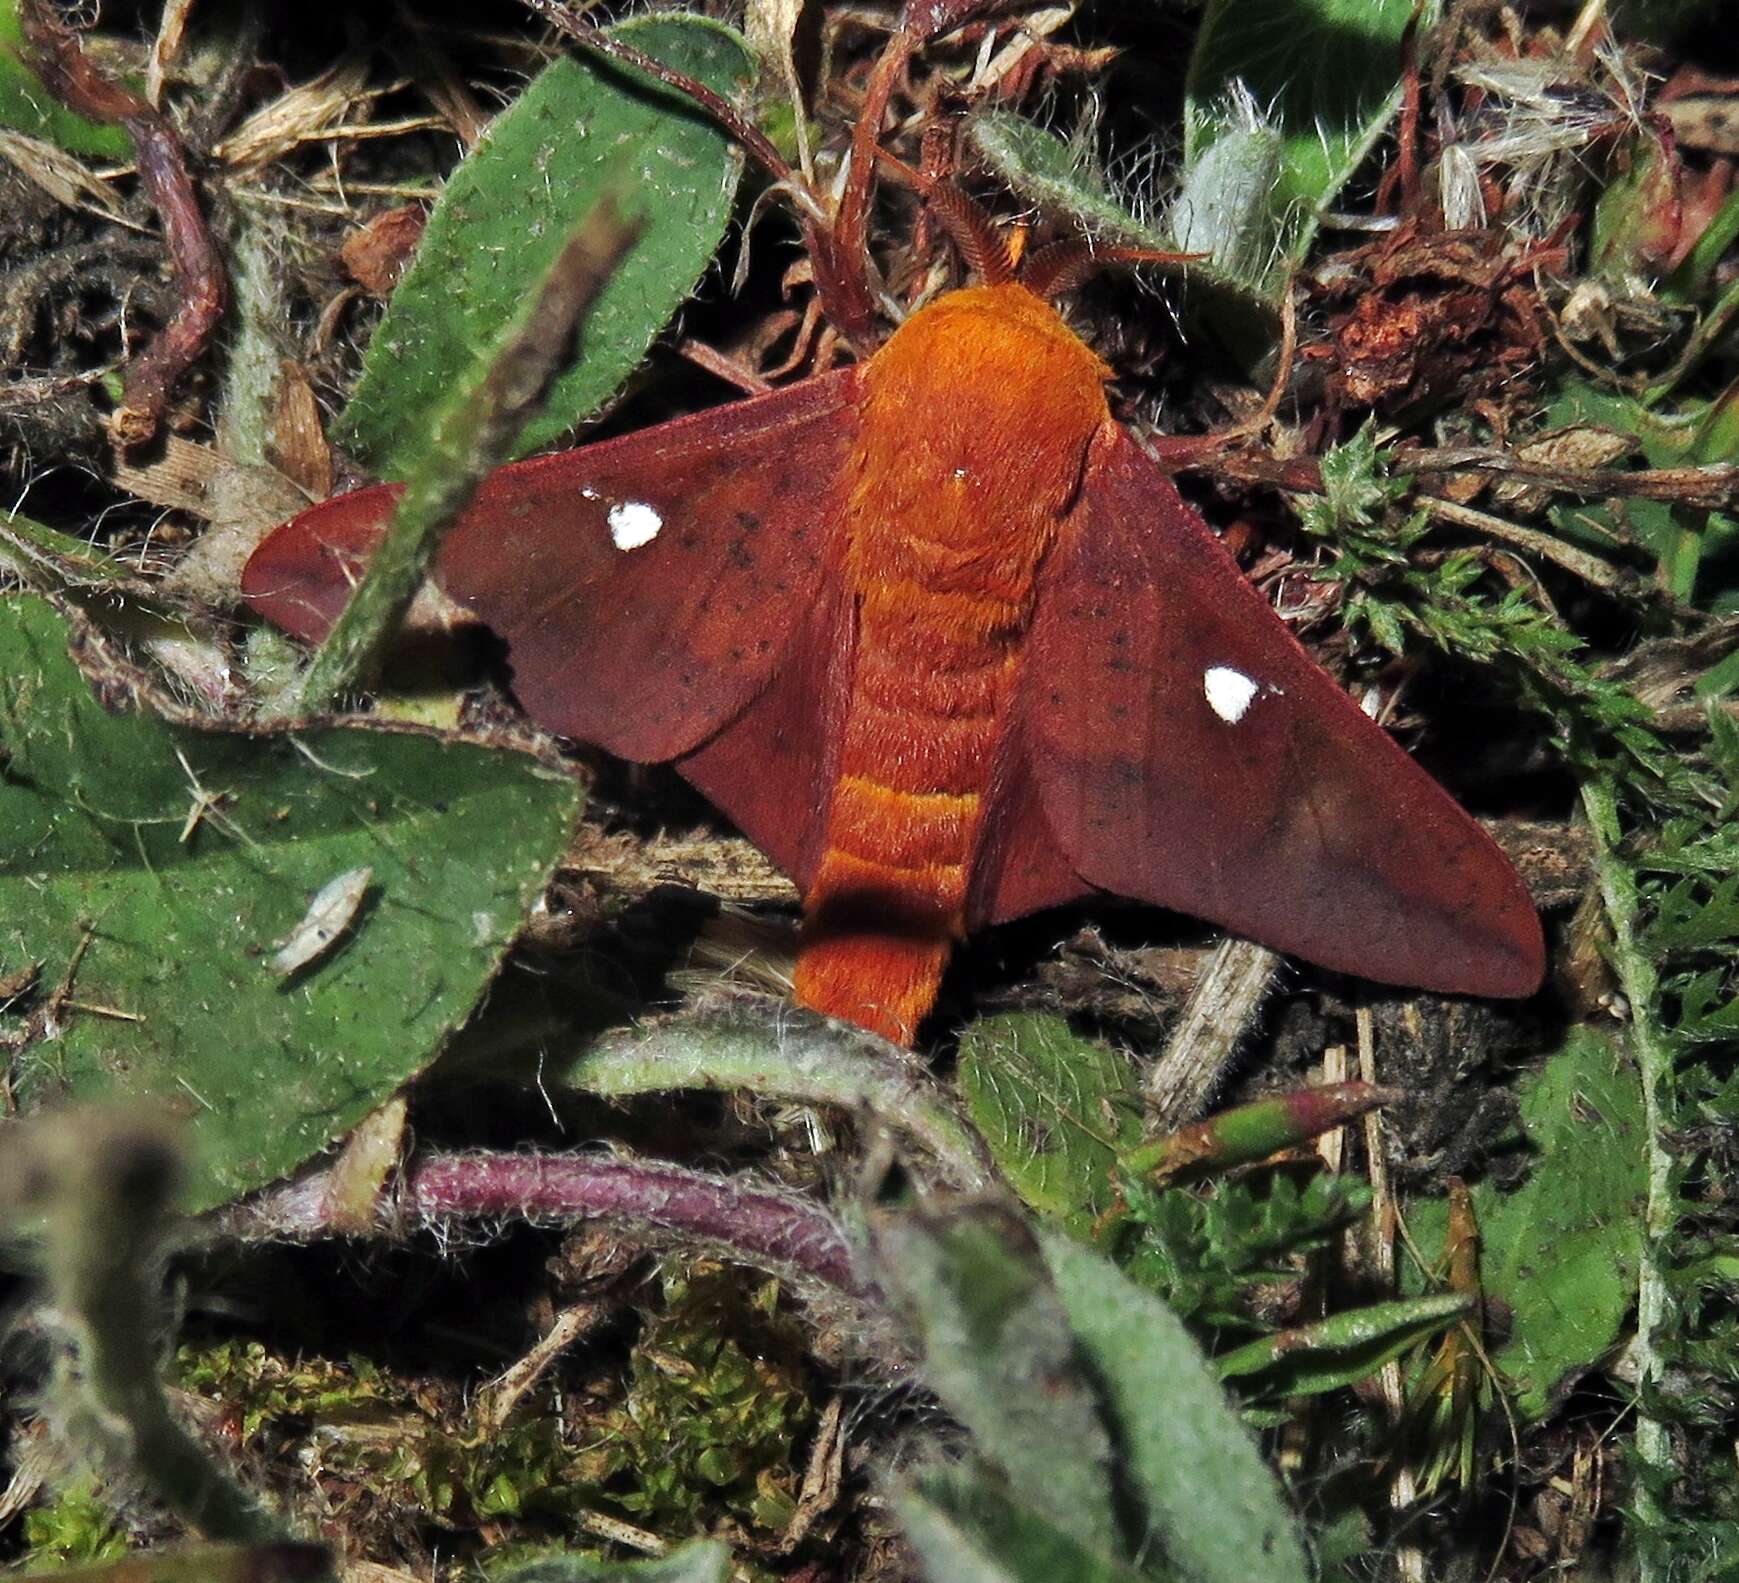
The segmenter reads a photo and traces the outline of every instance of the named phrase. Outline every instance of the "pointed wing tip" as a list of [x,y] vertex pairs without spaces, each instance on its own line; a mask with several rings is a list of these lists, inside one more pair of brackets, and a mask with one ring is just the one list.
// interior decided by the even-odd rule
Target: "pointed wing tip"
[[1541,917],[1526,886],[1508,857],[1492,843],[1479,892],[1484,903],[1471,918],[1472,928],[1465,931],[1470,963],[1475,969],[1464,993],[1497,999],[1525,1000],[1541,990],[1549,964]]
[[295,523],[276,530],[256,549],[244,567],[240,592],[254,613],[293,636],[313,644],[323,641],[338,613],[323,588],[318,568],[311,572],[303,546],[280,542]]
[[1539,916],[1523,892],[1519,905],[1480,915],[1469,929],[1451,922],[1437,938],[1437,948],[1429,959],[1417,959],[1393,973],[1369,973],[1371,977],[1441,993],[1495,999],[1519,1000],[1530,998],[1542,988],[1547,968],[1545,941]]
[[1526,999],[1538,992],[1545,981],[1547,965],[1544,937],[1538,916],[1530,906],[1525,916],[1506,938],[1491,943],[1487,950],[1488,960],[1464,993],[1499,999]]
[[295,637],[311,643],[322,642],[348,600],[355,583],[386,526],[398,493],[395,488],[372,488],[337,497],[309,508],[270,532],[255,549],[243,569],[240,590],[252,611]]

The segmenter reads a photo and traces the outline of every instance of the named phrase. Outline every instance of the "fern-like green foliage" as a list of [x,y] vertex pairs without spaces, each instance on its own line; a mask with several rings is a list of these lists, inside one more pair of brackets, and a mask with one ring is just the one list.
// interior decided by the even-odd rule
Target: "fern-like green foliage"
[[1276,1170],[1224,1180],[1203,1191],[1180,1188],[1156,1189],[1140,1181],[1125,1181],[1124,1194],[1137,1240],[1123,1267],[1130,1277],[1158,1294],[1192,1327],[1227,1329],[1244,1335],[1266,1327],[1256,1320],[1250,1300],[1257,1286],[1297,1277],[1296,1256],[1325,1246],[1369,1206],[1369,1188],[1356,1178],[1313,1174],[1301,1184],[1292,1176]]
[[1609,774],[1633,795],[1653,805],[1680,806],[1698,795],[1693,776],[1652,727],[1652,711],[1623,686],[1601,676],[1589,662],[1583,640],[1529,593],[1499,583],[1479,550],[1437,551],[1425,543],[1432,529],[1426,512],[1406,510],[1412,478],[1392,472],[1370,425],[1322,458],[1323,493],[1297,503],[1304,529],[1333,548],[1337,556],[1320,575],[1346,585],[1344,622],[1397,656],[1419,641],[1455,658],[1494,669],[1522,704],[1547,720],[1554,745],[1567,764],[1583,774]]
[[[1739,1489],[1729,1469],[1732,1426],[1739,1417],[1739,1218],[1721,1185],[1739,1165],[1739,1080],[1733,1076],[1739,955],[1739,727],[1720,704],[1733,685],[1734,665],[1717,659],[1704,678],[1686,677],[1709,703],[1708,732],[1696,740],[1662,735],[1649,709],[1601,668],[1585,642],[1539,597],[1499,581],[1479,550],[1438,547],[1426,514],[1409,509],[1410,479],[1390,469],[1369,428],[1323,457],[1324,493],[1298,505],[1304,527],[1334,551],[1322,576],[1343,585],[1346,626],[1394,654],[1425,648],[1489,669],[1523,707],[1545,720],[1549,741],[1582,788],[1610,933],[1609,951],[1628,1021],[1626,1042],[1643,1082],[1648,1184],[1637,1306],[1639,1384],[1628,1536],[1647,1576],[1708,1580],[1734,1577],[1731,1558],[1739,1553]],[[1654,580],[1682,601],[1670,611],[1636,611],[1637,622],[1700,619],[1687,604],[1691,576],[1674,576],[1657,543],[1637,534],[1642,549],[1660,557]],[[1697,592],[1705,610],[1727,608],[1719,558],[1703,554]],[[1607,402],[1608,424],[1648,439]]]
[[1739,978],[1739,838],[1731,818],[1739,788],[1732,723],[1712,704],[1708,737],[1685,755],[1702,796],[1668,818],[1654,819],[1646,809],[1623,813],[1611,781],[1590,783],[1584,790],[1612,935],[1612,961],[1630,1013],[1630,1042],[1640,1067],[1653,1126],[1646,1227],[1649,1234],[1639,1296],[1639,1413],[1629,1534],[1647,1575],[1711,1581],[1733,1577],[1732,1557],[1739,1554],[1739,1491],[1729,1454],[1739,1410],[1739,1216],[1726,1185],[1739,1165],[1739,1081],[1734,1077],[1735,985]]

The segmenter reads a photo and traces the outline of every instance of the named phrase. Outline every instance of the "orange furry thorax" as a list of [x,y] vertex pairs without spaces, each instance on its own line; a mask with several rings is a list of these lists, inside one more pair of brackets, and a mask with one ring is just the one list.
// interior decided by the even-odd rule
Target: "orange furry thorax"
[[1021,285],[959,290],[918,311],[862,369],[861,425],[835,499],[842,501],[838,540],[855,615],[845,683],[844,729],[821,861],[807,898],[796,982],[800,1001],[908,1043],[934,999],[952,944],[965,933],[971,874],[995,791],[1000,723],[1021,662],[1039,566],[1065,528],[1094,436],[1112,421],[1102,387],[1109,371],[1051,308]]

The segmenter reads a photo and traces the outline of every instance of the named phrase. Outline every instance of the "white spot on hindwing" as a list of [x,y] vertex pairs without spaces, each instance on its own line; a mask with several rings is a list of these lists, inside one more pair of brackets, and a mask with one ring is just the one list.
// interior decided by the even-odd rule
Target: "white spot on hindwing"
[[1208,704],[1220,719],[1229,724],[1238,724],[1262,689],[1261,684],[1241,671],[1228,666],[1214,665],[1207,668],[1203,675],[1203,690]]
[[625,552],[640,548],[656,539],[663,526],[663,520],[659,512],[647,502],[630,500],[613,504],[606,515],[615,548]]

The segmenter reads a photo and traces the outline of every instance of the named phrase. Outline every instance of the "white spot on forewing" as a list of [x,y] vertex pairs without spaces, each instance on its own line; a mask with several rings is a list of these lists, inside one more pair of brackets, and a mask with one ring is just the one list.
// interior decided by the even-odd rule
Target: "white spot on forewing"
[[1230,725],[1239,723],[1261,690],[1260,683],[1233,667],[1217,665],[1208,667],[1203,673],[1203,689],[1207,702],[1219,718]]
[[656,539],[663,526],[663,519],[657,510],[648,503],[640,501],[624,501],[613,505],[608,512],[607,519],[613,542],[617,549],[626,552],[642,547]]
[[372,868],[365,866],[339,874],[322,887],[312,900],[306,913],[270,961],[271,968],[279,977],[287,977],[322,956],[353,923],[372,879]]

